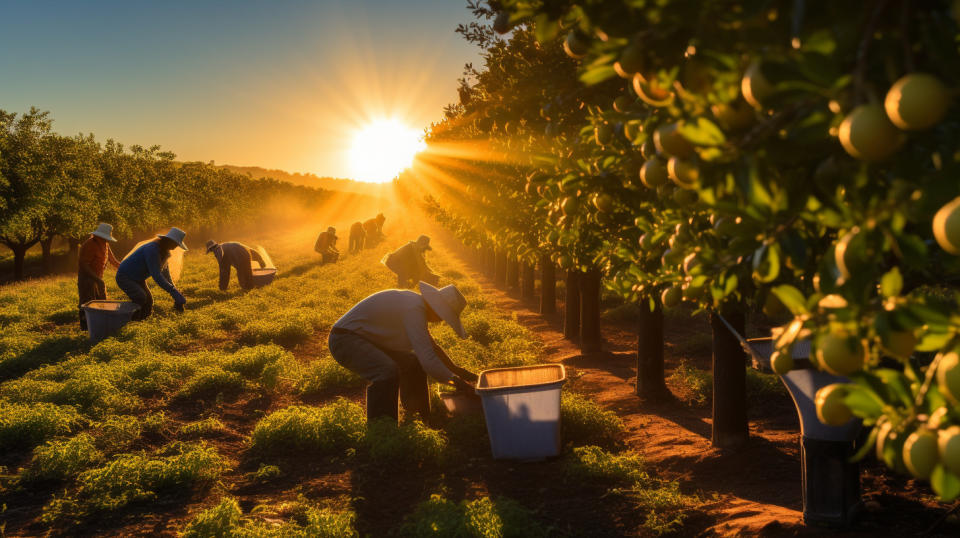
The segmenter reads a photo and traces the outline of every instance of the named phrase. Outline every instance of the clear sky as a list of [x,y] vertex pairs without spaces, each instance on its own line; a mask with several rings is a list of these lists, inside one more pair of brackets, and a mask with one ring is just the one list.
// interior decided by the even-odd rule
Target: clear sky
[[125,144],[160,145],[184,160],[214,160],[220,164],[250,165],[350,178],[350,147],[354,132],[377,118],[394,116],[418,130],[441,117],[443,105],[456,100],[456,82],[466,61],[478,61],[478,51],[453,32],[458,23],[472,20],[463,0],[171,1],[0,1],[0,109],[21,113],[33,105],[51,112],[56,130],[62,134],[94,133],[100,141],[111,137]]

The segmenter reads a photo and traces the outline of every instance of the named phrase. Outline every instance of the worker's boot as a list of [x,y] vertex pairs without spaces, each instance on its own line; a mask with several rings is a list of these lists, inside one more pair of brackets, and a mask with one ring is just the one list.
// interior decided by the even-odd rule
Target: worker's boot
[[430,415],[430,402],[429,387],[427,377],[419,363],[405,365],[401,370],[400,377],[400,399],[407,419],[413,419],[417,414],[422,422],[428,422]]
[[391,379],[371,382],[366,389],[367,419],[368,423],[377,418],[387,417],[392,419],[395,423],[398,419],[398,399],[399,381],[396,377]]

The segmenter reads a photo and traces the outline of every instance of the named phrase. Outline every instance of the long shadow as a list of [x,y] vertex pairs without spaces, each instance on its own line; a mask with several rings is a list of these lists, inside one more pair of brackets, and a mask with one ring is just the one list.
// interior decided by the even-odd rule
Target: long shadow
[[[408,514],[412,513],[420,502],[429,499],[431,494],[440,491],[443,481],[443,476],[439,469],[430,467],[422,468],[415,466],[392,466],[388,469],[369,464],[361,464],[355,469],[352,479],[352,507],[357,515],[357,530],[361,536],[388,536],[395,530]],[[389,476],[389,483],[385,483],[385,476]]]
[[279,271],[277,275],[278,279],[296,276],[300,276],[312,269],[323,266],[318,260],[295,265],[289,268],[285,268]]
[[73,335],[48,338],[42,341],[37,345],[21,354],[13,357],[0,363],[0,382],[22,376],[29,371],[48,364],[52,364],[61,361],[68,352],[85,352],[92,348],[86,335]]

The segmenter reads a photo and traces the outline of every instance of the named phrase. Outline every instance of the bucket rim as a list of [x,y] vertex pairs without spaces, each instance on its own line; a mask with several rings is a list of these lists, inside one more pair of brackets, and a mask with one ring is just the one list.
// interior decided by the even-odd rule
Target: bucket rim
[[[539,365],[533,365],[513,367],[494,368],[481,371],[478,377],[478,386],[475,387],[475,391],[479,394],[487,392],[493,392],[540,387],[546,387],[552,385],[562,385],[566,382],[565,367],[561,364],[541,364]],[[560,371],[560,378],[549,381],[522,385],[494,387],[480,387],[479,382],[485,374],[493,372],[523,370],[535,368],[558,368]]]
[[[140,309],[139,305],[131,301],[105,300],[89,300],[80,306],[86,310],[91,310],[105,314],[132,314]],[[108,310],[96,308],[92,305],[99,304],[108,304],[106,303],[120,305],[120,307],[114,310]]]

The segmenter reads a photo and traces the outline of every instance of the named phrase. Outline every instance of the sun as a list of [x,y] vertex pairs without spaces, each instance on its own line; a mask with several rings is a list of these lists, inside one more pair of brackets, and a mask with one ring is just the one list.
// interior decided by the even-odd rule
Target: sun
[[390,181],[413,163],[414,156],[425,148],[421,132],[393,118],[376,120],[359,129],[354,135],[349,157],[353,178],[360,181],[381,183]]

